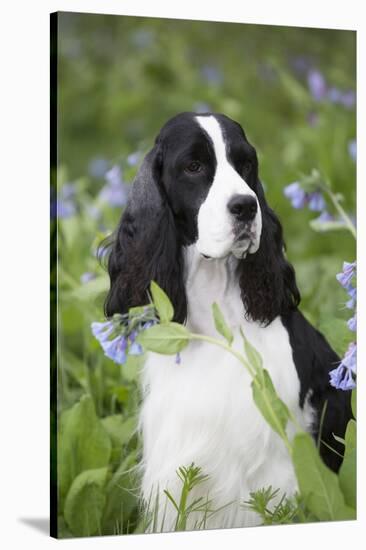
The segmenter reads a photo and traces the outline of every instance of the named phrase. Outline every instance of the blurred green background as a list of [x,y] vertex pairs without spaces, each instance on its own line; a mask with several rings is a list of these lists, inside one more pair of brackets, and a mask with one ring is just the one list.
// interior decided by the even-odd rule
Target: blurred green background
[[108,280],[95,255],[98,242],[115,228],[123,209],[130,185],[141,161],[163,124],[172,116],[182,111],[221,112],[238,121],[257,150],[261,177],[269,203],[282,220],[289,259],[294,264],[303,299],[302,309],[309,319],[322,329],[340,354],[344,352],[348,338],[343,329],[349,314],[343,306],[347,298],[335,278],[344,260],[354,261],[356,244],[346,231],[322,233],[312,231],[308,222],[320,214],[307,210],[295,210],[283,194],[284,187],[316,168],[331,185],[333,190],[344,195],[343,207],[354,217],[356,194],[354,141],[356,134],[355,106],[356,34],[350,31],[327,30],[85,14],[59,13],[58,18],[58,168],[57,172],[58,232],[58,320],[59,324],[58,413],[59,536],[137,532],[143,528],[137,502],[138,477],[135,470],[140,450],[140,443],[134,431],[139,398],[138,385],[138,361],[131,357],[122,369],[105,357],[90,332],[90,322],[103,319],[102,304]]

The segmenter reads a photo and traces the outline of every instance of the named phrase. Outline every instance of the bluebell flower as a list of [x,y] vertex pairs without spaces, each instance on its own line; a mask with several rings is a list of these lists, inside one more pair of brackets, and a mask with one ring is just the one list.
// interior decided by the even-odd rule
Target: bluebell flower
[[330,384],[338,389],[347,390],[353,390],[356,386],[354,376],[356,373],[357,347],[355,341],[349,345],[347,352],[338,367],[330,372]]
[[347,290],[348,293],[351,299],[346,302],[346,307],[349,309],[354,309],[356,304],[357,296],[357,291],[356,287],[352,287],[350,284]]
[[348,90],[342,94],[339,102],[345,107],[349,109],[350,109],[355,106],[356,100],[356,95],[354,91],[352,90]]
[[208,82],[214,84],[220,84],[222,81],[222,74],[220,70],[216,67],[212,65],[204,65],[201,69],[201,74],[204,79]]
[[307,196],[304,190],[300,186],[299,182],[293,182],[285,187],[283,192],[285,196],[289,199],[293,207],[297,209],[303,208],[307,203]]
[[331,215],[328,211],[324,210],[323,210],[320,215],[316,218],[316,221],[318,221],[322,223],[333,221],[334,221],[334,216]]
[[115,165],[106,173],[105,178],[107,182],[105,186],[102,189],[99,194],[100,199],[106,202],[111,206],[120,207],[124,206],[126,204],[128,192],[122,179],[122,172],[119,166]]
[[299,56],[292,57],[290,60],[290,64],[293,70],[300,76],[308,72],[309,69],[311,65],[311,61],[308,57],[297,55]]
[[138,151],[134,152],[127,156],[127,164],[130,166],[136,166],[138,163],[141,157],[141,153]]
[[66,219],[73,216],[76,212],[76,206],[74,200],[76,193],[76,187],[74,183],[64,183],[58,193],[57,200],[57,217]]
[[308,205],[310,210],[315,211],[321,211],[325,209],[326,205],[323,195],[319,192],[313,192],[308,195]]
[[356,161],[357,155],[357,144],[355,139],[352,140],[348,142],[348,150],[349,154],[352,159],[352,160]]
[[135,341],[130,345],[128,352],[129,355],[135,356],[143,354],[143,350],[142,345]]
[[99,157],[97,157],[90,160],[88,167],[88,172],[92,177],[96,178],[100,178],[104,177],[109,167],[109,163],[106,159]]
[[57,217],[60,218],[66,219],[72,217],[76,212],[76,207],[74,203],[70,200],[57,199]]
[[124,335],[120,335],[111,340],[112,341],[107,340],[103,340],[101,343],[103,349],[106,356],[111,359],[118,364],[124,364],[127,359],[127,339]]
[[112,321],[107,321],[103,322],[92,322],[91,327],[92,333],[97,340],[101,343],[107,340],[108,338],[112,333],[114,329],[114,326]]
[[307,79],[309,90],[312,96],[316,101],[322,101],[325,97],[327,92],[327,88],[325,79],[322,73],[317,70],[313,69],[308,72]]
[[357,316],[355,312],[355,315],[351,318],[348,320],[347,325],[350,331],[351,330],[352,332],[356,332],[357,328]]
[[344,262],[343,265],[343,270],[342,272],[337,274],[336,277],[339,283],[345,288],[349,287],[349,286],[354,275],[355,274],[356,262]]
[[83,284],[85,284],[96,278],[96,276],[94,273],[88,272],[84,272],[80,277],[80,282]]
[[60,197],[64,200],[69,200],[74,198],[76,194],[76,188],[75,183],[64,183],[60,191]]
[[193,111],[199,114],[200,113],[208,113],[212,111],[212,109],[209,104],[208,104],[204,102],[198,102],[193,105]]
[[340,102],[342,97],[342,93],[339,89],[335,87],[331,87],[328,91],[327,96],[329,100],[333,103],[338,103]]

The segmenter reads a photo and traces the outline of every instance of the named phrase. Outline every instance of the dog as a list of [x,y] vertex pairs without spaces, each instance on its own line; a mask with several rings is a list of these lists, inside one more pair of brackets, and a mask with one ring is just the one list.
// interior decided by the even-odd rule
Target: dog
[[[240,328],[259,353],[279,395],[289,408],[300,426],[320,442],[320,456],[333,471],[339,470],[343,448],[332,435],[343,436],[351,413],[349,392],[338,391],[329,384],[329,372],[341,361],[321,333],[308,322],[299,310],[300,297],[293,266],[286,260],[282,228],[279,219],[267,203],[259,177],[256,149],[249,143],[241,125],[222,114],[185,112],[177,115],[164,125],[139,170],[114,238],[108,262],[110,288],[105,305],[106,316],[128,312],[130,307],[147,304],[149,285],[153,279],[165,290],[174,307],[174,321],[186,324],[191,331],[217,337],[212,314],[212,303],[217,302],[234,334],[233,348],[243,352]],[[191,492],[190,501],[202,497],[209,503],[210,512],[205,519],[205,528],[254,526],[260,523],[258,515],[243,505],[252,491],[271,486],[291,497],[297,490],[296,478],[288,451],[280,438],[265,421],[253,401],[250,376],[235,357],[210,343],[194,341],[182,351],[180,364],[174,364],[174,357],[149,353],[141,374],[142,400],[139,421],[143,445],[141,494],[146,507],[151,501],[157,505],[157,518],[165,532],[174,529],[176,510],[163,491],[167,489],[178,502],[182,483],[176,472],[180,466],[197,465],[207,478]],[[196,511],[189,516],[187,528],[197,528],[200,515]],[[289,438],[295,432],[288,426]]]

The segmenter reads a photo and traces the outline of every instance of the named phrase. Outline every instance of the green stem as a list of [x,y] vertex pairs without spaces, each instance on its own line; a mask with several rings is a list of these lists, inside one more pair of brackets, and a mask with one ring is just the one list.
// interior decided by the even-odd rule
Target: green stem
[[203,335],[192,333],[191,332],[189,338],[192,340],[199,340],[208,342],[218,346],[224,349],[229,352],[237,358],[245,367],[249,372],[254,379],[256,372],[252,367],[245,359],[242,355],[228,345],[223,341],[215,338]]
[[[258,380],[256,376],[257,372],[245,359],[242,355],[228,345],[223,341],[215,338],[203,335],[192,333],[190,333],[190,340],[199,340],[208,342],[223,348],[237,358],[249,372],[253,379],[253,383],[254,383],[258,386],[259,390],[261,387]],[[273,417],[278,425],[279,432],[282,434],[282,438],[290,454],[292,453],[292,448],[286,433],[285,431],[281,429],[281,424],[278,420],[277,417],[269,403],[266,405],[271,409],[273,413]],[[293,416],[289,410],[289,416],[292,422],[293,422],[297,429],[301,431],[301,429]]]
[[356,239],[356,235],[357,236],[355,227],[352,221],[347,214],[341,205],[339,201],[333,193],[329,188],[328,186],[324,185],[322,187],[325,192],[327,193],[331,200],[334,206],[340,215],[344,220],[347,227],[354,238]]

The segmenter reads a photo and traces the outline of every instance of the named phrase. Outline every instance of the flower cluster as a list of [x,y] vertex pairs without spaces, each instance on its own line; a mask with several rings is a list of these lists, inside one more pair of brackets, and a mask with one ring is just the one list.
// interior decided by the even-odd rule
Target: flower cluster
[[288,185],[284,189],[284,194],[290,201],[293,207],[297,209],[300,209],[308,206],[310,210],[315,211],[322,211],[326,209],[326,204],[323,196],[320,191],[307,192],[301,187],[300,183],[296,181]]
[[53,215],[51,213],[51,217],[54,217],[54,214],[56,214],[58,218],[69,218],[76,214],[76,206],[74,201],[76,193],[76,188],[74,183],[64,183],[57,195],[56,210]]
[[123,207],[126,203],[128,194],[126,185],[123,181],[121,168],[115,164],[105,175],[106,183],[99,193],[99,198],[110,206],[115,207]]
[[156,320],[152,314],[149,306],[142,308],[136,308],[136,314],[119,315],[115,315],[110,319],[104,322],[92,322],[91,329],[94,336],[99,342],[104,351],[105,355],[116,363],[121,365],[125,363],[129,355],[134,356],[143,354],[142,346],[138,343],[136,339],[139,333],[155,324]]
[[348,109],[353,108],[356,102],[356,95],[353,89],[343,90],[343,91],[336,87],[328,85],[324,76],[318,69],[310,69],[307,74],[307,82],[309,90],[314,100],[318,102],[320,101],[327,100],[335,104],[339,104]]
[[[357,342],[351,342],[346,353],[338,367],[330,372],[330,384],[338,389],[347,390],[353,390],[356,386],[355,380],[356,374]],[[356,262],[344,262],[342,272],[336,275],[337,280],[347,292],[350,298],[346,303],[346,307],[354,311],[354,315],[349,320],[347,324],[349,329],[354,332],[357,330],[357,318],[356,309],[357,293],[356,286],[353,284],[356,273]]]

